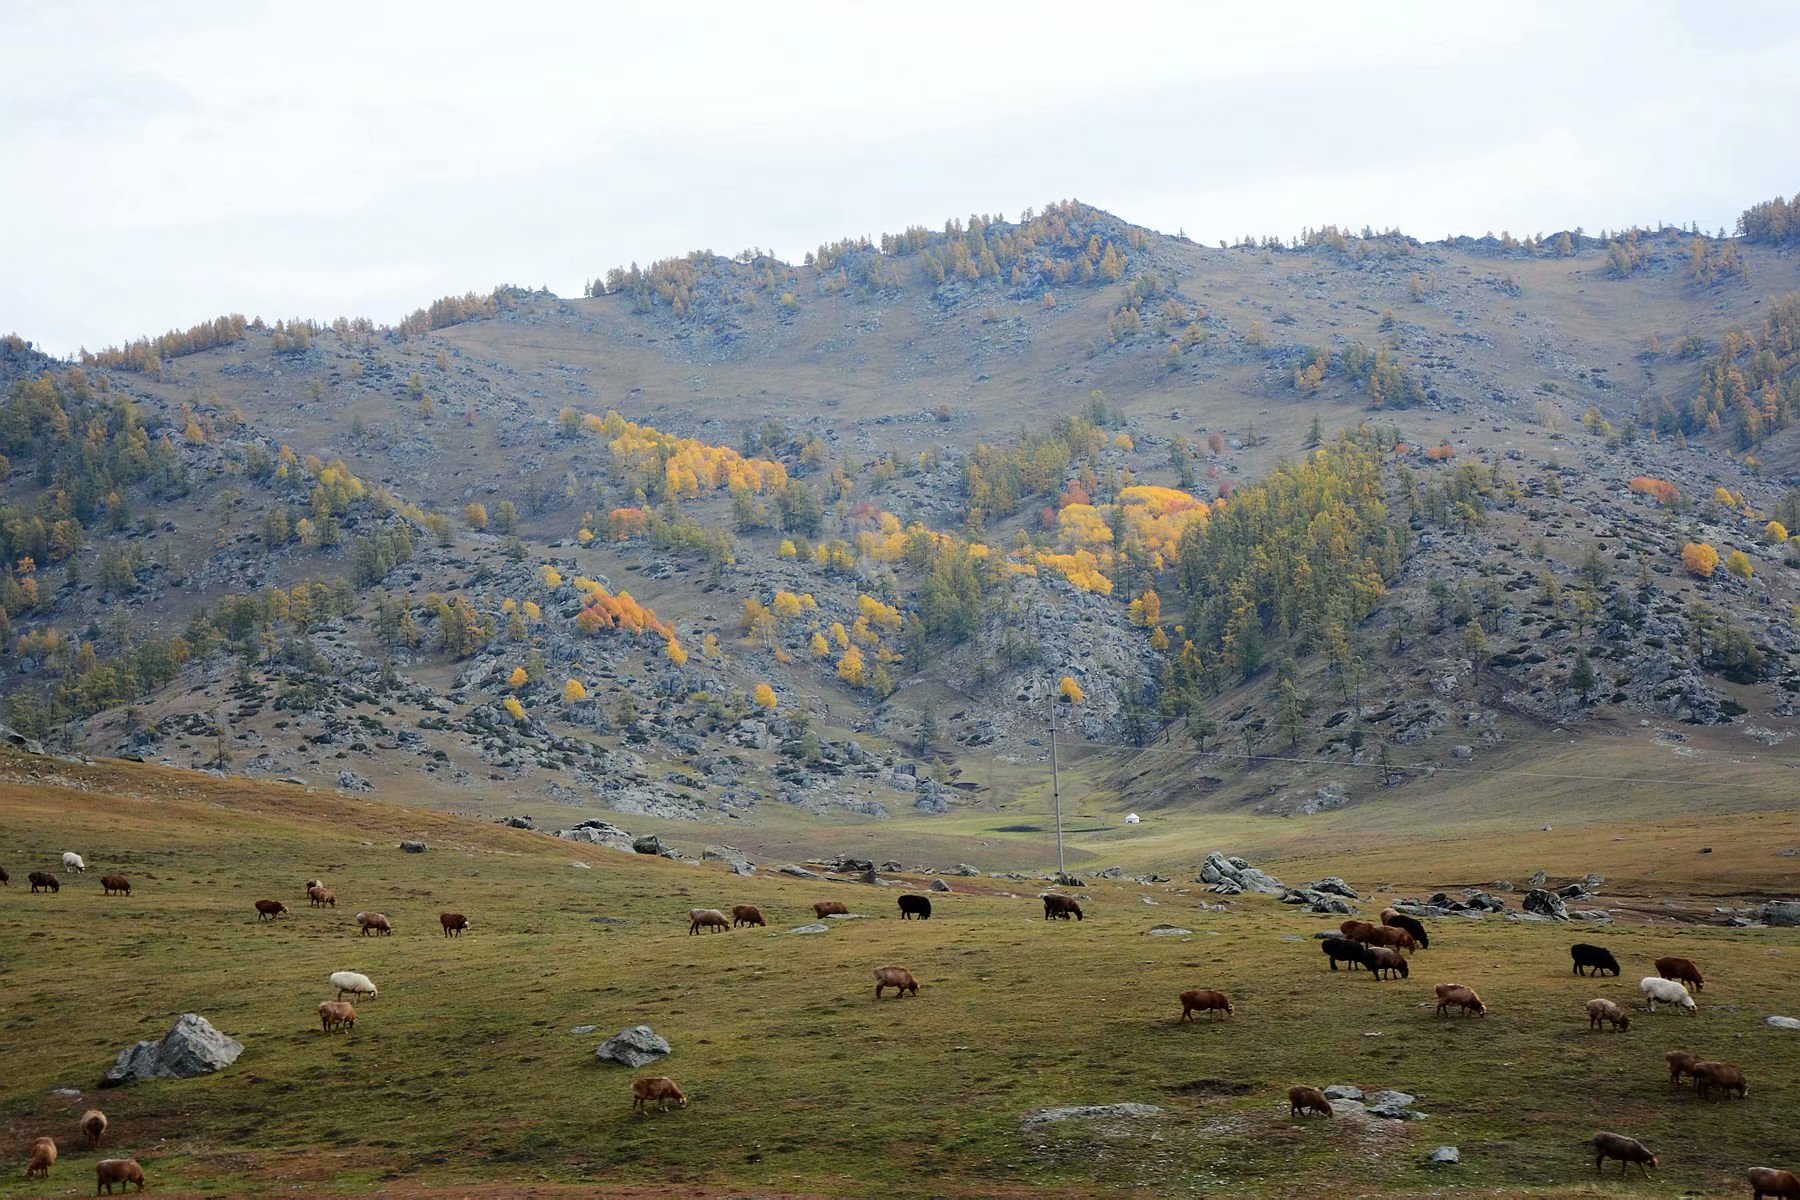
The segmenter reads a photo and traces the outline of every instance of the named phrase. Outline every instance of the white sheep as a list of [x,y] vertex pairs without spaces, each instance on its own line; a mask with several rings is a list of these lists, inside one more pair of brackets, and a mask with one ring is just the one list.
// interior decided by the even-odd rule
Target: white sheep
[[1643,978],[1640,983],[1640,987],[1647,999],[1648,1010],[1654,1013],[1656,1004],[1659,1000],[1664,1003],[1678,1005],[1693,1014],[1697,1012],[1697,1006],[1684,985],[1680,982],[1652,976]]
[[377,989],[373,982],[365,975],[349,971],[339,971],[331,974],[329,978],[330,985],[338,989],[338,999],[341,1000],[346,993],[373,998],[377,995]]
[[74,852],[63,852],[62,857],[62,863],[65,869],[73,870],[79,873],[85,872],[85,863],[81,855]]

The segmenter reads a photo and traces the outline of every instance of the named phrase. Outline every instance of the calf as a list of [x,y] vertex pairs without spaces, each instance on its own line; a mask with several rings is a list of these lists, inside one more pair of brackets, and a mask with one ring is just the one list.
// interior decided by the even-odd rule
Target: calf
[[1315,1087],[1300,1085],[1289,1088],[1290,1116],[1295,1117],[1301,1116],[1308,1112],[1316,1112],[1326,1117],[1332,1117],[1334,1111],[1329,1101],[1322,1091]]
[[101,1194],[102,1187],[110,1196],[114,1184],[120,1185],[122,1191],[126,1184],[135,1184],[138,1192],[143,1192],[145,1185],[145,1174],[140,1164],[134,1159],[106,1159],[96,1165],[97,1186],[96,1195]]
[[1630,1015],[1615,1002],[1602,998],[1596,998],[1587,1002],[1586,1009],[1590,1023],[1590,1030],[1598,1030],[1603,1022],[1608,1023],[1615,1032],[1628,1031],[1630,1024]]
[[1621,1175],[1625,1174],[1629,1164],[1636,1163],[1648,1179],[1648,1168],[1659,1166],[1659,1159],[1637,1140],[1610,1132],[1599,1132],[1594,1138],[1596,1171],[1600,1172],[1604,1160],[1611,1158],[1621,1161]]
[[735,929],[739,924],[750,926],[766,927],[767,923],[759,907],[751,905],[735,905],[731,910],[733,918],[732,924]]
[[813,904],[813,909],[817,918],[821,920],[829,915],[847,915],[849,911],[846,905],[840,901],[820,901]]
[[716,909],[697,908],[690,910],[690,935],[696,934],[703,928],[727,931],[732,927],[731,921],[720,911]]
[[102,877],[101,881],[105,895],[121,894],[129,896],[131,889],[131,884],[126,877],[116,874],[109,874]]
[[329,1034],[338,1030],[350,1030],[354,1028],[357,1018],[356,1011],[351,1004],[341,1001],[326,1001],[319,1004],[318,1011],[322,1024],[323,1031]]
[[1234,1015],[1234,1007],[1226,995],[1220,991],[1209,989],[1194,989],[1182,993],[1179,998],[1183,1006],[1181,1021],[1191,1020],[1193,1011],[1206,1011],[1209,1015],[1209,1020],[1213,1020],[1218,1012],[1222,1012],[1229,1016]]
[[60,883],[57,877],[49,872],[41,871],[34,871],[28,874],[28,880],[31,885],[30,891],[34,893],[45,890],[55,893],[60,892]]
[[1609,972],[1616,977],[1622,972],[1616,959],[1610,951],[1603,947],[1590,944],[1580,943],[1571,945],[1572,973],[1580,975],[1590,970],[1596,975]]
[[471,922],[464,914],[452,912],[440,913],[440,923],[445,937],[460,936],[471,927]]
[[1385,975],[1390,979],[1396,971],[1402,979],[1409,978],[1409,969],[1406,957],[1397,950],[1382,946],[1367,947],[1364,962],[1380,981]]
[[1358,942],[1340,937],[1326,938],[1320,943],[1322,951],[1327,957],[1330,969],[1336,972],[1338,961],[1346,961],[1350,963],[1348,970],[1355,970],[1358,966],[1367,964],[1369,948]]
[[1753,1200],[1761,1200],[1765,1197],[1772,1197],[1778,1200],[1800,1200],[1800,1177],[1790,1171],[1758,1167],[1748,1170],[1748,1178],[1753,1190]]
[[688,1100],[684,1093],[671,1078],[664,1076],[634,1078],[632,1083],[633,1111],[647,1112],[647,1103],[653,1100],[658,1102],[658,1111],[666,1113],[669,1100],[677,1101],[678,1107],[686,1108]]
[[288,911],[284,903],[278,900],[270,899],[263,899],[255,902],[255,908],[258,913],[259,922],[266,920],[272,921]]
[[1487,1011],[1483,1002],[1473,990],[1461,984],[1450,983],[1436,985],[1435,991],[1438,1001],[1436,1010],[1438,1016],[1445,1016],[1450,1007],[1460,1007],[1465,1015],[1475,1015],[1485,1017]]
[[1084,920],[1083,910],[1075,898],[1053,893],[1042,895],[1046,920],[1055,919],[1067,920],[1072,916],[1077,920]]
[[1664,957],[1656,960],[1654,965],[1661,979],[1677,981],[1687,984],[1691,984],[1695,992],[1703,990],[1703,976],[1697,967],[1691,960],[1680,957]]
[[898,997],[909,992],[916,997],[921,986],[908,970],[900,967],[887,966],[875,969],[874,974],[877,981],[875,996],[878,1001],[881,997],[884,988],[893,987]]
[[902,920],[910,919],[915,916],[919,919],[926,920],[930,919],[932,907],[929,898],[921,895],[903,894],[897,898]]
[[1735,1091],[1739,1098],[1747,1098],[1748,1088],[1746,1077],[1740,1068],[1733,1064],[1710,1061],[1697,1061],[1689,1070],[1694,1077],[1698,1094],[1703,1098],[1709,1095],[1713,1088],[1720,1088],[1728,1100]]

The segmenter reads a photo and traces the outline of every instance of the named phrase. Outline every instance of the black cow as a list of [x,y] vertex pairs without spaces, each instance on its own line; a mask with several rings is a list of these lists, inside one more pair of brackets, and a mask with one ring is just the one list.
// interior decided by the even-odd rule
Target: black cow
[[1619,976],[1622,972],[1620,966],[1611,952],[1600,946],[1582,943],[1571,945],[1570,950],[1572,961],[1572,974],[1584,974],[1584,968],[1591,968],[1594,974],[1598,975],[1609,972],[1614,976]]
[[920,920],[928,920],[931,915],[931,904],[928,898],[922,895],[905,894],[898,896],[898,904],[902,915],[901,920],[907,920],[916,915]]

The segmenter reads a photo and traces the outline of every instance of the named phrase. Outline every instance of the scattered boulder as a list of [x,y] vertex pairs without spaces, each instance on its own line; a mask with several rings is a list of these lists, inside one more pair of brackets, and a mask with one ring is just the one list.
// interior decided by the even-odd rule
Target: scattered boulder
[[1784,1016],[1772,1015],[1765,1018],[1765,1024],[1771,1027],[1789,1030],[1800,1030],[1800,1019]]
[[1151,936],[1192,936],[1192,930],[1165,923],[1160,923],[1151,927],[1147,934]]
[[980,871],[971,865],[964,863],[959,863],[947,873],[967,877],[980,876]]
[[827,933],[831,927],[823,923],[812,923],[789,930],[790,934],[799,934],[803,935]]
[[598,1026],[591,1024],[584,1024],[573,1027],[569,1032],[574,1035],[586,1035],[595,1032]]
[[1323,1089],[1324,1094],[1328,1099],[1335,1100],[1345,1099],[1361,1101],[1365,1095],[1363,1089],[1352,1085],[1334,1084]]
[[408,839],[401,842],[399,848],[408,853],[425,853],[428,849],[427,842],[417,839]]
[[1434,1165],[1454,1165],[1460,1163],[1460,1153],[1458,1147],[1451,1145],[1442,1145],[1433,1149],[1427,1157],[1426,1162]]
[[595,1052],[596,1058],[601,1061],[613,1062],[635,1069],[646,1066],[672,1053],[671,1045],[646,1024],[628,1028],[602,1042]]
[[933,879],[930,885],[930,891],[944,893],[952,890],[949,884],[939,877],[938,879]]
[[555,836],[562,839],[588,843],[623,852],[632,852],[634,836],[607,821],[594,819],[582,822],[574,827],[557,831]]
[[142,1041],[120,1053],[114,1065],[105,1072],[100,1086],[112,1087],[142,1079],[174,1079],[189,1078],[219,1070],[235,1061],[244,1050],[242,1043],[221,1033],[204,1018],[195,1013],[185,1013],[160,1041]]
[[1557,920],[1569,920],[1569,915],[1561,897],[1540,887],[1534,887],[1523,899],[1522,906],[1526,912]]
[[821,874],[793,864],[786,864],[777,868],[780,873],[803,879],[819,880],[824,878]]
[[371,791],[373,786],[367,779],[356,772],[347,769],[343,769],[338,772],[337,787],[341,790],[367,793]]
[[750,874],[749,870],[736,870],[740,867],[750,868],[751,864],[745,855],[735,848],[727,845],[716,845],[703,848],[701,857],[703,861],[720,861],[726,863],[738,874]]
[[1159,1106],[1141,1103],[1119,1103],[1116,1104],[1054,1107],[1029,1112],[1022,1120],[1022,1124],[1028,1127],[1079,1119],[1134,1118],[1151,1117],[1164,1115],[1165,1110]]
[[1404,1121],[1417,1119],[1422,1115],[1411,1108],[1417,1099],[1414,1095],[1394,1090],[1385,1090],[1372,1094],[1367,1101],[1367,1111],[1372,1115],[1386,1119]]
[[530,817],[509,816],[499,820],[497,823],[510,828],[526,830],[535,830],[535,825]]
[[1359,894],[1342,879],[1338,877],[1327,877],[1305,886],[1316,891],[1328,893],[1350,899],[1360,899]]
[[[1283,894],[1287,889],[1279,880],[1253,867],[1242,858],[1228,857],[1217,851],[1212,851],[1207,856],[1195,881],[1213,885],[1215,891],[1224,894],[1246,891],[1274,894]],[[1234,891],[1226,891],[1225,884],[1232,885]]]
[[1765,924],[1773,926],[1800,926],[1800,901],[1768,901],[1762,908],[1760,914],[1762,920]]

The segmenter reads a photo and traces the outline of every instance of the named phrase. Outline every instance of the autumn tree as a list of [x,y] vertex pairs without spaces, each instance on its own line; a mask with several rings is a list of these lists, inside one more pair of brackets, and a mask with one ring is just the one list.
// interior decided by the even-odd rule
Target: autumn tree
[[758,707],[773,712],[778,706],[778,699],[773,687],[768,683],[764,682],[756,685],[752,695],[752,700]]
[[1701,579],[1710,578],[1719,564],[1720,557],[1715,548],[1705,543],[1688,543],[1682,548],[1681,556],[1683,567],[1691,574]]

